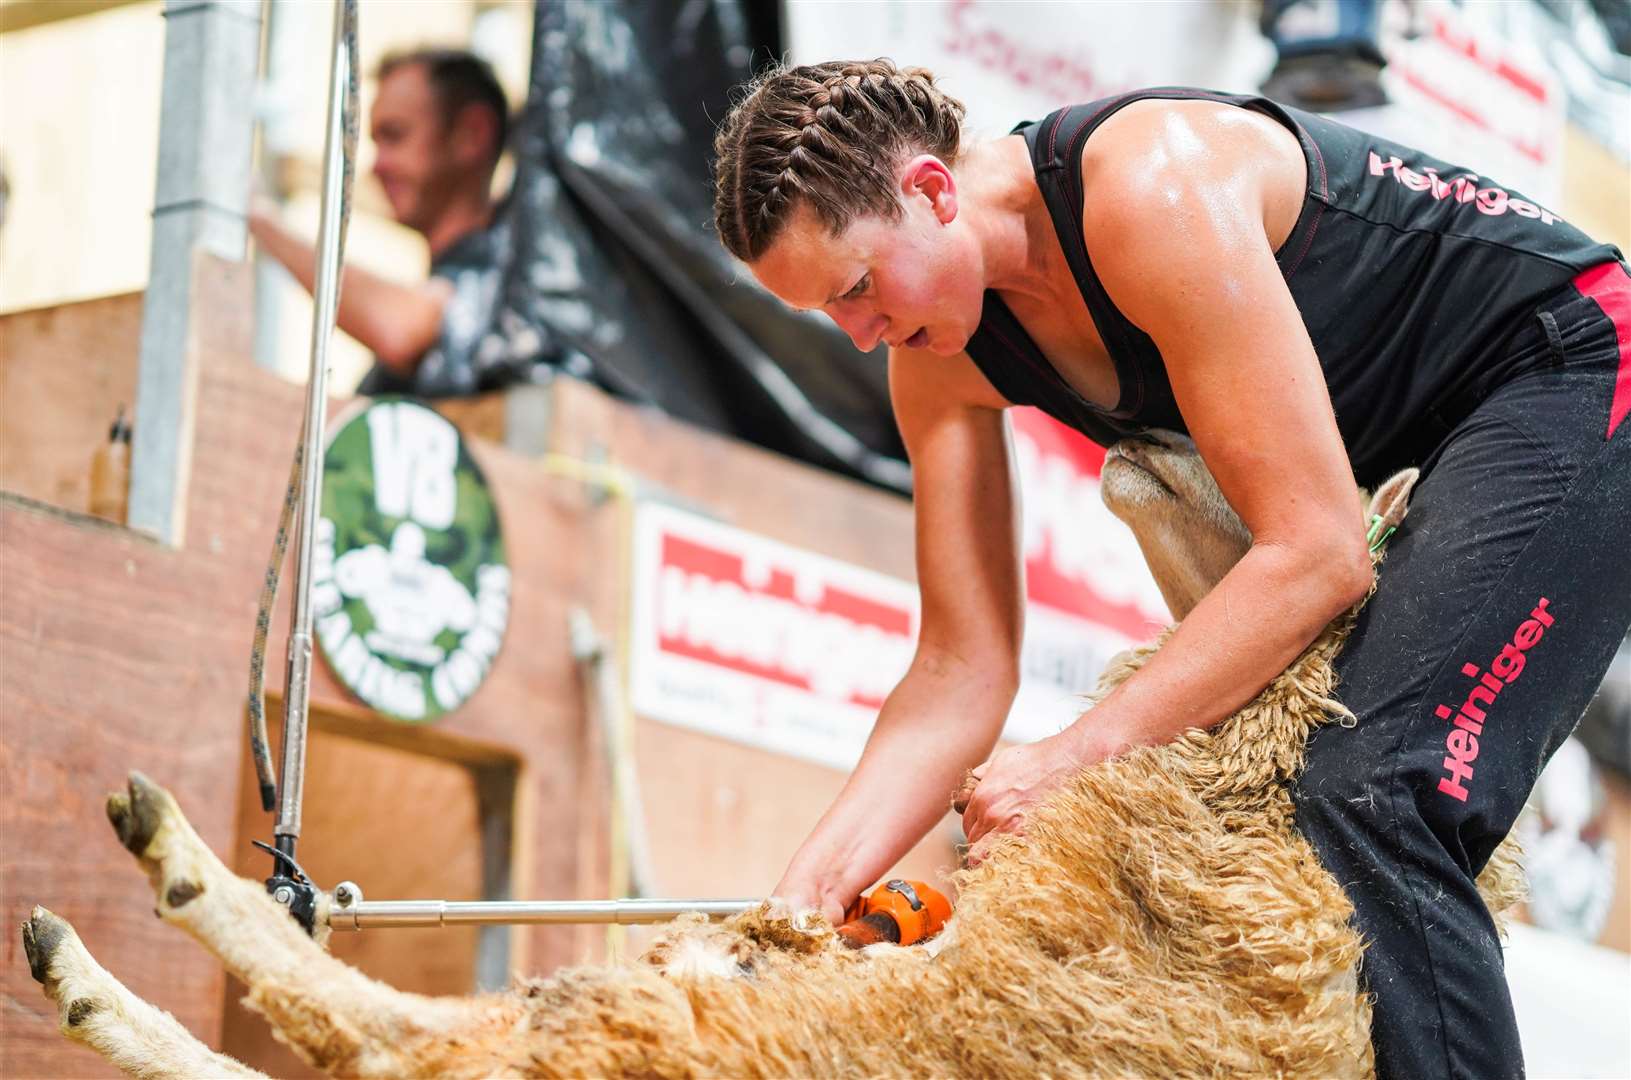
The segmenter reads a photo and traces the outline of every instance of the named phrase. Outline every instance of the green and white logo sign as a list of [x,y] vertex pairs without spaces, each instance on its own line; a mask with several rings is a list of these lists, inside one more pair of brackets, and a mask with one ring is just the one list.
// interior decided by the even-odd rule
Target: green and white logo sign
[[319,647],[338,679],[369,706],[404,721],[427,722],[461,706],[481,684],[499,651],[507,625],[510,581],[496,506],[483,477],[452,424],[427,407],[405,398],[380,398],[338,427],[326,450],[321,518],[317,522],[312,601]]

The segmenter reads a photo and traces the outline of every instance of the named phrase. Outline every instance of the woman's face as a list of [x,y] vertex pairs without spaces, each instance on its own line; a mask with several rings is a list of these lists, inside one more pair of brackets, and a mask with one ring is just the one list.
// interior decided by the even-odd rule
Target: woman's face
[[958,221],[955,191],[941,187],[926,194],[907,183],[902,220],[889,222],[872,214],[855,220],[836,238],[810,209],[799,206],[769,249],[749,267],[761,284],[793,309],[823,311],[865,352],[883,342],[893,347],[924,349],[948,356],[961,353],[979,325],[985,287],[979,250],[964,222]]

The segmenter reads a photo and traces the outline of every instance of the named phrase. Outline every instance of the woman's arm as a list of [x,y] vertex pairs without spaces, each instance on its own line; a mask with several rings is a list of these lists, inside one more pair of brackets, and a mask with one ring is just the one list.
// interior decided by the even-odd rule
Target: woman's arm
[[1076,770],[1130,746],[1168,741],[1186,728],[1213,726],[1249,701],[1313,640],[1331,619],[1362,597],[1371,579],[1357,492],[1317,357],[1271,249],[1264,222],[1265,206],[1285,191],[1273,140],[1233,123],[1196,123],[1194,109],[1182,117],[1154,110],[1139,115],[1091,152],[1100,156],[1085,173],[1114,177],[1114,184],[1088,185],[1084,232],[1103,286],[1125,315],[1149,334],[1162,353],[1178,405],[1201,455],[1254,539],[1248,553],[1194,609],[1146,666],[1058,737],[1000,754],[986,766],[964,821],[970,837],[1016,827],[1027,809]]
[[949,360],[928,353],[894,350],[890,359],[891,397],[913,468],[916,551],[922,614],[918,649],[906,675],[886,699],[856,770],[794,857],[775,892],[798,907],[818,907],[835,921],[851,901],[909,850],[946,811],[948,801],[966,769],[990,754],[1016,693],[1023,610],[1015,499],[1001,401],[965,357]]

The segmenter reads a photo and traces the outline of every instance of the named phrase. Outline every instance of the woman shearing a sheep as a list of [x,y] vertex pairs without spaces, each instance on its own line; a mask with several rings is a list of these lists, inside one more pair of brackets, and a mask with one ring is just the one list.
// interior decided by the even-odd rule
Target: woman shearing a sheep
[[[1165,87],[1061,109],[998,140],[965,147],[960,106],[925,72],[881,60],[774,69],[753,81],[716,137],[716,226],[726,247],[790,308],[822,310],[865,351],[887,342],[892,405],[913,466],[922,635],[913,664],[886,702],[854,775],[793,857],[776,894],[833,917],[929,830],[969,767],[980,780],[963,818],[971,842],[1024,827],[1027,810],[1079,771],[1124,750],[1216,724],[1254,696],[1372,584],[1357,489],[1409,464],[1423,469],[1410,512],[1339,662],[1340,697],[1359,722],[1319,729],[1294,792],[1298,826],[1354,903],[1382,1076],[1519,1075],[1523,1065],[1494,925],[1472,882],[1516,817],[1546,760],[1572,729],[1631,621],[1631,438],[1631,282],[1619,252],[1497,182],[1402,146],[1260,98]],[[1187,433],[1253,538],[1250,549],[1145,667],[1064,732],[990,756],[1018,685],[1023,586],[1005,408],[1033,404],[1104,445],[1155,428]]]

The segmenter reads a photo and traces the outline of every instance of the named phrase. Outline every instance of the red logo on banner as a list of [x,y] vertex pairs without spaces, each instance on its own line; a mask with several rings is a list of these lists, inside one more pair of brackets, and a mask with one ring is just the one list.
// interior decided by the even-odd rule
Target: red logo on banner
[[1153,630],[1170,622],[1132,534],[1101,505],[1098,480],[1104,461],[1104,449],[1036,409],[1011,409],[1024,503],[1026,547],[1027,597],[1030,601],[1105,626],[1135,640],[1148,639]]
[[794,568],[771,565],[685,537],[666,532],[661,539],[657,594],[658,649],[867,708],[877,709],[904,669],[903,657],[909,658],[914,629],[912,609],[863,596],[806,573],[802,582]]

